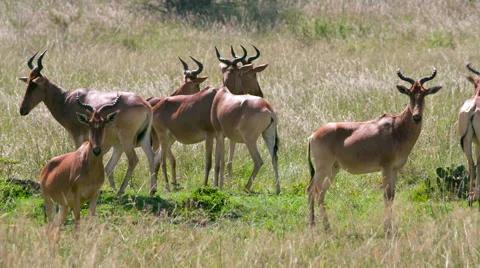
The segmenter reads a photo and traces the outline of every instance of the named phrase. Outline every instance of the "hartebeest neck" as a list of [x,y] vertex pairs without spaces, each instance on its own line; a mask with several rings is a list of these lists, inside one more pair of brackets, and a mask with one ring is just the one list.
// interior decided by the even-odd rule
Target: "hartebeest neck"
[[66,113],[65,107],[66,103],[67,91],[52,82],[47,82],[45,89],[45,98],[43,101],[55,119],[61,123],[63,122],[63,118],[65,111]]
[[416,142],[419,136],[421,131],[422,124],[421,122],[417,124],[413,121],[413,117],[412,112],[408,105],[402,113],[397,116],[397,121],[396,119],[393,131],[396,140],[401,144],[402,144],[402,148],[408,150],[408,153],[412,149]]

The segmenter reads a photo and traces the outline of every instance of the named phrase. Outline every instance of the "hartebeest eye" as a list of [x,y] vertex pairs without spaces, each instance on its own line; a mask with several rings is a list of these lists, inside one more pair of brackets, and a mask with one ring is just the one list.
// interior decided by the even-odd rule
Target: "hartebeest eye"
[[116,118],[117,112],[112,112],[114,113],[109,113],[111,114],[107,115],[106,120],[108,123],[113,122]]
[[88,122],[88,117],[84,114],[78,112],[76,113],[77,117],[77,118],[79,121],[80,122],[84,124],[88,125],[89,121]]

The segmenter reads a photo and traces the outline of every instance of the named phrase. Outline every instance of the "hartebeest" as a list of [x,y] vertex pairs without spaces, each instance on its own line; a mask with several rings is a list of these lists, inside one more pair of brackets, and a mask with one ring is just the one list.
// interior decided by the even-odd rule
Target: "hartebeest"
[[[216,53],[217,57],[220,62],[219,66],[222,72],[223,77],[222,81],[223,85],[227,87],[231,93],[237,95],[248,94],[256,96],[263,97],[263,93],[257,79],[257,73],[262,72],[269,64],[263,64],[255,67],[251,64],[260,56],[260,51],[256,47],[252,45],[256,51],[256,55],[246,59],[247,53],[246,49],[242,46],[243,56],[237,56],[232,45],[231,48],[231,53],[235,60],[232,61],[222,58],[216,47]],[[233,160],[236,143],[230,139],[229,156],[227,164],[227,170],[228,178],[227,182],[230,187],[231,183],[233,164]],[[238,66],[239,62],[243,64],[243,66]]]
[[[203,69],[203,64],[192,58],[197,64],[199,68],[194,71],[189,71],[186,63],[181,59],[184,69],[184,83],[174,92],[178,94],[186,93],[191,95],[173,95],[159,100],[153,107],[153,129],[162,150],[157,150],[157,154],[155,158],[155,166],[161,163],[163,174],[168,187],[168,178],[166,164],[166,158],[168,157],[172,166],[172,185],[177,186],[176,175],[176,160],[170,148],[176,140],[184,144],[193,144],[206,141],[205,146],[206,150],[205,161],[205,173],[204,182],[207,183],[212,160],[213,140],[215,136],[215,132],[210,119],[210,111],[213,100],[217,90],[208,87],[200,91],[199,84],[204,81],[208,77],[196,77]],[[158,168],[156,169],[155,176],[157,176]],[[196,94],[192,94],[195,90]]]
[[[118,195],[123,194],[135,167],[138,161],[134,148],[141,145],[148,159],[150,168],[151,178],[150,195],[154,194],[156,190],[156,183],[154,175],[154,154],[150,144],[150,136],[152,112],[151,107],[145,100],[131,92],[120,92],[121,96],[116,107],[118,114],[116,121],[110,126],[106,128],[105,140],[102,150],[106,152],[113,146],[113,153],[105,168],[111,186],[115,189],[115,185],[113,177],[113,170],[123,152],[128,156],[128,168]],[[76,103],[76,94],[84,102],[89,103],[92,107],[97,108],[116,99],[116,92],[101,92],[88,88],[83,88],[67,91],[49,80],[41,72],[43,68],[42,61],[45,51],[38,58],[36,68],[32,63],[37,53],[28,60],[28,66],[31,70],[29,77],[18,78],[27,84],[26,92],[20,107],[20,115],[25,116],[42,101],[53,116],[69,133],[73,138],[78,149],[88,137],[88,127],[78,121],[76,113],[82,111]]]
[[224,138],[226,137],[231,141],[230,152],[230,156],[233,157],[233,149],[236,143],[245,143],[254,162],[254,168],[245,189],[246,191],[250,191],[251,186],[263,162],[257,147],[257,140],[261,134],[265,141],[272,159],[272,163],[275,175],[276,193],[280,194],[280,185],[278,173],[278,159],[277,155],[278,145],[278,135],[277,131],[278,117],[274,107],[264,99],[260,97],[251,95],[235,95],[230,92],[230,87],[238,89],[242,87],[241,73],[252,69],[252,64],[244,65],[238,68],[237,64],[246,58],[246,50],[242,47],[244,54],[241,58],[237,58],[232,61],[222,58],[216,48],[217,57],[221,63],[222,72],[224,73],[223,88],[219,89],[213,102],[211,113],[211,120],[217,132],[216,137],[217,141],[215,163],[215,184],[223,188],[224,166]]
[[[473,98],[467,100],[460,109],[459,116],[459,133],[461,137],[460,143],[463,151],[467,158],[469,169],[469,205],[472,205],[473,201],[480,195],[480,150],[479,143],[480,135],[479,137],[480,129],[480,77],[467,76],[467,79],[473,84],[475,89]],[[474,69],[468,62],[466,66],[469,70],[477,75],[480,75],[480,71]],[[476,158],[476,164],[474,161],[472,151],[472,144],[475,144]],[[476,177],[476,190],[474,190],[474,181]]]
[[60,228],[70,210],[74,210],[75,223],[77,227],[79,226],[81,205],[89,201],[89,216],[94,216],[97,201],[105,176],[103,161],[104,150],[102,149],[106,134],[106,126],[113,123],[117,117],[118,112],[115,109],[120,97],[119,95],[112,104],[108,104],[96,109],[90,105],[80,102],[80,92],[76,92],[76,101],[81,109],[88,111],[89,115],[76,111],[77,121],[87,126],[88,130],[88,139],[75,151],[56,157],[49,161],[43,169],[40,176],[40,184],[42,195],[44,199],[47,217],[49,222],[53,223],[56,204],[60,204],[60,209],[58,213],[56,221],[52,224]]
[[[330,230],[324,202],[325,195],[339,169],[343,169],[352,174],[362,174],[381,171],[383,178],[384,201],[386,214],[384,223],[384,227],[388,235],[390,235],[392,226],[391,219],[391,214],[395,191],[395,185],[399,169],[403,167],[407,161],[408,157],[420,134],[425,100],[425,96],[438,92],[442,88],[438,86],[427,89],[423,87],[424,83],[431,80],[437,75],[435,67],[432,75],[422,78],[417,81],[411,78],[403,76],[398,68],[397,73],[399,77],[412,85],[409,89],[402,85],[397,85],[398,92],[409,96],[410,102],[401,114],[396,115],[386,114],[370,121],[362,122],[351,122],[329,123],[321,127],[308,138],[308,160],[311,176],[311,180],[307,189],[310,209],[309,214],[311,226],[315,224],[314,209],[314,200],[318,200],[320,212],[323,219],[324,229]],[[310,153],[313,154],[315,168],[310,160]]]

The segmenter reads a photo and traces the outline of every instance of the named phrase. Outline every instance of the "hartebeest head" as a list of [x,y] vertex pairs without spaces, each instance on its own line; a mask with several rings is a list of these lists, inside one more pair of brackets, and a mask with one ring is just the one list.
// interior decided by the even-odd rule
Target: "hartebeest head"
[[98,109],[96,109],[90,105],[84,103],[80,101],[79,92],[76,98],[78,104],[89,112],[91,116],[88,116],[85,114],[77,112],[77,117],[79,121],[89,127],[89,141],[90,141],[93,153],[97,156],[101,154],[104,140],[105,136],[105,127],[114,121],[117,115],[117,111],[109,113],[105,116],[102,115],[102,113],[105,109],[114,107],[118,102],[120,98],[119,94],[113,103],[104,105]]
[[434,66],[432,75],[424,77],[416,81],[412,78],[406,77],[401,73],[400,69],[397,69],[397,73],[400,79],[410,83],[412,85],[409,89],[402,85],[397,85],[397,88],[400,93],[408,95],[410,97],[410,101],[409,108],[411,112],[413,121],[417,124],[421,124],[424,108],[424,99],[426,95],[434,94],[439,91],[443,87],[437,86],[426,89],[423,85],[426,82],[432,80],[436,75],[437,71]]
[[46,93],[45,85],[49,83],[48,79],[41,74],[41,70],[43,69],[42,60],[46,52],[46,49],[38,58],[37,62],[37,66],[33,67],[33,61],[38,52],[33,55],[28,61],[27,64],[31,71],[28,77],[20,77],[19,80],[25,82],[27,86],[26,92],[20,107],[20,113],[22,116],[26,115],[38,104],[45,99]]
[[[261,64],[263,65],[252,66],[252,68],[248,68],[242,71],[241,75],[241,79],[242,87],[245,92],[249,94],[258,96],[263,97],[263,93],[258,82],[257,77],[257,73],[264,71],[269,64]],[[252,64],[254,60],[260,57],[260,52],[256,46],[252,45],[256,52],[256,55],[252,56],[247,59],[242,59],[241,61],[243,65],[247,65]],[[235,59],[239,58],[235,53],[232,45],[231,47],[231,54]]]
[[238,66],[238,64],[246,58],[247,54],[246,49],[242,46],[243,53],[244,53],[242,57],[236,58],[231,61],[227,59],[221,57],[221,56],[216,46],[215,48],[217,57],[220,62],[219,66],[223,74],[223,85],[227,87],[233,94],[245,94],[245,93],[242,87],[241,74],[244,70],[251,69],[252,65],[248,65]]
[[203,64],[197,60],[190,56],[190,58],[198,65],[198,69],[194,70],[190,70],[186,62],[179,58],[184,68],[184,82],[180,86],[171,96],[180,95],[189,95],[197,93],[200,89],[200,84],[206,80],[209,76],[203,76],[197,77],[202,72],[203,68]]
[[477,70],[472,67],[470,63],[466,63],[466,65],[467,69],[476,74],[477,76],[475,79],[472,75],[466,76],[467,80],[471,82],[474,85],[475,89],[475,96],[480,96],[480,71]]

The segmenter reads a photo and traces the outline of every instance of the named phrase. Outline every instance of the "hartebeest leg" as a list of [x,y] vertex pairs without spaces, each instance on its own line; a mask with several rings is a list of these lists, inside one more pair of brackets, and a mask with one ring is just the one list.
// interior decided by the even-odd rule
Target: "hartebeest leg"
[[127,156],[128,160],[128,166],[127,171],[120,189],[118,193],[118,195],[122,195],[125,191],[125,190],[129,183],[130,179],[137,164],[139,160],[137,155],[136,154],[134,149],[131,144],[125,143],[124,144],[124,150]]
[[80,224],[80,217],[81,209],[80,198],[79,193],[74,192],[74,200],[73,209],[75,220],[75,226],[76,230],[79,230]]
[[271,124],[262,134],[272,159],[272,164],[274,171],[275,179],[276,195],[280,194],[281,189],[280,184],[278,172],[278,158],[277,154],[278,146],[278,140],[276,130],[276,125]]
[[50,197],[46,196],[48,197],[44,197],[45,211],[47,217],[47,221],[51,224],[54,220],[56,204],[52,201]]
[[395,193],[395,186],[397,179],[398,171],[390,168],[382,168],[383,183],[384,197],[385,210],[384,229],[387,235],[387,237],[391,237],[392,227],[392,207],[394,199]]
[[[176,159],[171,149],[172,144],[173,146],[174,141],[172,141],[167,145],[168,147],[167,152],[167,156],[171,165],[172,172],[171,170],[172,178],[172,185],[174,189],[174,190],[178,188],[179,185],[177,181],[176,168]],[[166,168],[165,171],[166,172]],[[164,174],[166,175],[166,173]]]
[[157,187],[157,178],[155,174],[155,165],[154,161],[155,155],[153,151],[152,146],[150,143],[150,135],[151,134],[147,133],[141,142],[141,145],[144,152],[147,157],[149,165],[150,174],[150,178],[151,182],[149,192],[150,196],[151,196],[155,195]]
[[314,176],[308,188],[310,213],[309,211],[310,222],[311,226],[315,226],[314,206],[314,202],[317,198],[321,218],[323,223],[324,229],[327,231],[331,231],[331,229],[326,211],[325,200],[326,193],[328,190],[334,178],[339,171],[339,167],[335,164],[331,165],[326,165],[322,166],[318,166]]
[[260,169],[263,164],[263,161],[257,147],[257,139],[247,139],[245,138],[249,138],[244,136],[244,140],[248,150],[253,160],[254,164],[253,170],[251,175],[245,187],[245,192],[249,192],[254,180]]
[[88,216],[90,217],[94,217],[95,215],[96,207],[100,192],[99,190],[98,192],[93,195],[89,202],[89,207]]
[[[224,165],[225,161],[224,156],[224,143],[225,143],[223,134],[219,131],[216,135],[215,161],[214,174],[214,187],[218,187],[223,188],[224,172]],[[220,187],[219,184],[219,179],[220,181]]]
[[227,164],[227,182],[229,189],[231,186],[231,181],[233,174],[233,160],[236,143],[235,142],[230,140],[229,149],[229,156]]
[[468,162],[469,172],[469,183],[468,202],[469,206],[471,206],[473,202],[473,181],[475,180],[476,174],[475,164],[474,163],[472,151],[473,133],[473,129],[472,127],[468,127],[467,131],[462,140],[462,143],[463,151],[466,157]]
[[205,159],[205,171],[204,182],[204,186],[207,186],[208,182],[209,173],[211,169],[212,165],[212,159],[213,145],[214,135],[207,135],[205,142],[205,152],[206,150]]
[[67,206],[62,206],[61,204],[59,211],[55,220],[53,224],[53,227],[58,228],[58,230],[60,230],[67,216],[70,211],[70,208]]
[[113,151],[110,159],[105,167],[105,171],[107,175],[110,185],[115,191],[116,189],[115,183],[113,175],[114,169],[123,153],[123,146],[120,144],[118,144],[113,147]]

